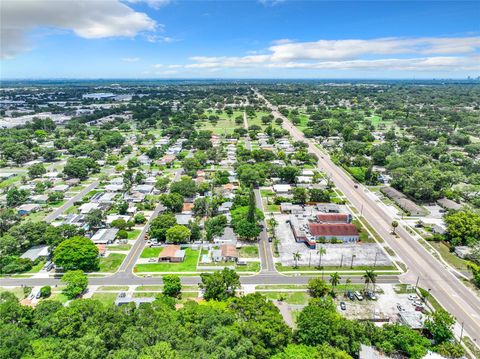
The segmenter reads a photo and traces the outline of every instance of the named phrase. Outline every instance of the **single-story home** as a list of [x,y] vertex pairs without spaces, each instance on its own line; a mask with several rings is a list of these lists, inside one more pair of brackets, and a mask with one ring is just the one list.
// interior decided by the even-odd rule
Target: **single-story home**
[[218,244],[227,244],[236,245],[237,241],[237,237],[232,228],[227,226],[224,230],[223,234],[221,236],[217,236],[213,238],[213,243]]
[[41,208],[39,204],[22,204],[24,205],[20,205],[17,210],[19,215],[23,216],[37,211]]
[[105,186],[105,190],[108,192],[118,192],[122,191],[123,187],[123,185],[119,184],[110,184]]
[[234,245],[224,244],[225,245],[221,245],[220,249],[212,251],[212,259],[214,262],[229,261],[237,261],[238,259],[238,253]]
[[45,258],[49,257],[49,246],[47,245],[40,245],[29,248],[25,253],[24,253],[19,257],[29,259],[32,261],[34,261],[39,258]]
[[287,202],[285,202],[280,204],[280,209],[282,213],[294,214],[303,213],[305,210],[303,206],[294,204]]
[[190,221],[193,220],[193,215],[191,214],[181,213],[183,214],[175,214],[175,219],[176,217],[177,224],[185,225],[189,224]]
[[97,203],[92,203],[88,202],[90,203],[85,203],[83,204],[78,208],[81,214],[87,214],[91,212],[91,211],[99,208],[99,204]]
[[160,253],[158,258],[158,262],[183,262],[185,257],[185,250],[182,250],[180,246],[178,245],[167,245]]
[[130,221],[132,218],[132,216],[128,215],[120,215],[116,214],[118,215],[108,215],[107,214],[105,223],[110,224],[115,220],[119,219],[123,219],[126,222]]
[[48,198],[48,195],[44,195],[40,194],[39,195],[35,195],[31,197],[32,202],[37,203],[43,204],[47,202]]
[[282,193],[289,193],[291,190],[291,185],[287,184],[275,184],[274,186],[273,184],[273,189],[277,194]]
[[114,228],[102,228],[104,229],[99,229],[91,238],[92,242],[96,244],[108,244],[113,243],[119,230],[120,229]]
[[52,192],[66,192],[69,188],[69,186],[65,184],[63,185],[57,185],[52,188],[51,189]]

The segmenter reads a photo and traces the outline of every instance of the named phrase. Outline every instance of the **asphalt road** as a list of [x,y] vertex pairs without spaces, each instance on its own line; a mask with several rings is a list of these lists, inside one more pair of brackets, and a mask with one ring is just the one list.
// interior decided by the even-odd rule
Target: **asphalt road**
[[79,201],[89,192],[94,189],[99,185],[100,181],[101,180],[96,180],[90,184],[82,190],[77,194],[71,198],[65,203],[60,207],[56,209],[51,213],[45,217],[45,221],[47,222],[51,222],[58,218],[61,215],[67,210],[74,205],[75,202]]
[[398,237],[391,235],[391,224],[394,219],[387,213],[371,198],[367,194],[363,186],[359,184],[358,189],[354,187],[355,183],[346,173],[332,162],[327,155],[318,149],[312,140],[305,138],[302,132],[297,129],[288,119],[279,112],[277,107],[268,102],[260,93],[256,92],[258,96],[264,100],[274,116],[283,119],[283,126],[291,135],[294,139],[306,142],[309,147],[309,151],[316,154],[319,158],[318,167],[330,176],[335,184],[358,210],[362,209],[363,216],[392,249],[396,252],[409,268],[409,272],[400,279],[404,282],[414,284],[419,280],[419,286],[429,290],[445,309],[453,315],[459,323],[464,323],[464,329],[474,341],[480,342],[480,299],[440,262],[435,258],[400,225],[396,230]]
[[[268,241],[268,236],[266,224],[265,220],[262,220],[260,224],[262,225],[262,229],[258,243],[259,248],[259,252],[261,267],[261,273],[266,272],[275,273],[276,271],[271,248],[270,244]],[[264,213],[265,213],[262,200],[261,194],[259,189],[254,189],[256,207]],[[245,138],[245,145],[247,149],[251,151],[252,148],[249,135],[247,134]],[[244,126],[247,131],[249,129],[247,117],[245,111],[243,114],[244,122]]]

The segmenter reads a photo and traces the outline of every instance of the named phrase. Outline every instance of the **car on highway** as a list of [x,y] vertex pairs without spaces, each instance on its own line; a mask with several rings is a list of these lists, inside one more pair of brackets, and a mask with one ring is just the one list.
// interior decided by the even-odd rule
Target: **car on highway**
[[341,303],[340,301],[340,306],[341,310],[346,310],[346,303],[342,301]]
[[357,190],[358,186],[357,183],[356,185],[355,183],[354,188],[356,188]]

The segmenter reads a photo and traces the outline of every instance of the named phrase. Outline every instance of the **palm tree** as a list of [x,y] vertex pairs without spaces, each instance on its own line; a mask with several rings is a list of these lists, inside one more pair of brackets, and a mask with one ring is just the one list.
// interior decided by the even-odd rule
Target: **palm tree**
[[319,254],[319,261],[318,268],[321,268],[322,264],[321,266],[322,260],[322,255],[326,254],[326,249],[323,247],[319,246],[319,248],[317,250],[317,254]]
[[340,282],[341,277],[340,276],[338,272],[333,272],[335,273],[330,274],[330,278],[329,280],[332,287],[332,293],[334,293],[334,290],[335,288]]
[[275,237],[275,229],[278,224],[277,220],[272,216],[268,221],[268,225],[269,225],[271,231],[272,237]]
[[393,220],[391,224],[392,226],[392,233],[395,234],[396,234],[396,228],[397,228],[399,224],[395,219],[394,222]]
[[351,279],[349,278],[347,278],[345,282],[346,286],[345,287],[345,295],[349,289],[349,285],[351,284]]
[[367,290],[370,283],[374,284],[373,285],[373,291],[375,291],[375,286],[377,274],[372,270],[366,270],[364,275],[363,277],[365,280],[365,285],[366,285],[365,289]]
[[301,255],[299,251],[298,251],[294,253],[293,254],[293,258],[295,262],[295,264],[294,268],[298,268],[298,260],[302,259],[301,258]]

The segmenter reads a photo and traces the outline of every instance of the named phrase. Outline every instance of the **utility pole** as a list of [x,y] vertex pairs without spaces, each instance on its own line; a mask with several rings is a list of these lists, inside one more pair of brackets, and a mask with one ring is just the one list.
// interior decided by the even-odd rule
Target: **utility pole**
[[344,266],[343,265],[343,253],[341,256],[341,260],[340,267]]
[[462,342],[464,327],[464,322],[462,322],[461,327],[461,331],[459,343],[460,345]]
[[377,250],[375,254],[374,265],[374,269],[376,266],[377,259],[378,253],[378,252]]
[[420,276],[418,276],[416,282],[415,289],[419,288],[418,287]]
[[353,267],[353,263],[354,259],[356,256],[357,255],[352,255],[351,262],[351,267],[350,265],[351,270]]

